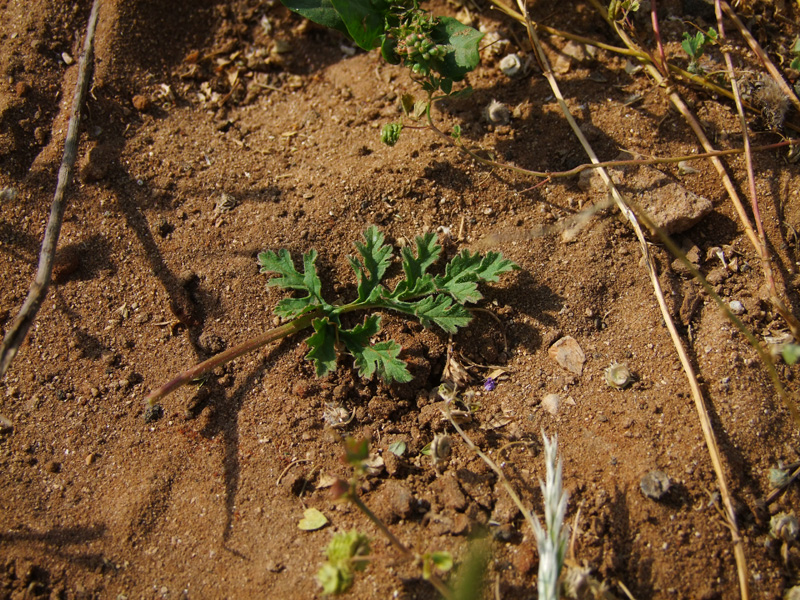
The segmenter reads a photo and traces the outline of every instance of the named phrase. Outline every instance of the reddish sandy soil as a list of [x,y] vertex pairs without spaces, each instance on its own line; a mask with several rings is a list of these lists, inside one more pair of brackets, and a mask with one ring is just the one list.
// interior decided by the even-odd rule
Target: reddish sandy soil
[[[522,268],[485,289],[484,311],[452,343],[459,360],[508,369],[494,391],[483,391],[486,369],[470,368],[479,408],[465,428],[474,442],[499,462],[531,510],[543,512],[538,480],[545,473],[540,431],[558,435],[574,533],[574,558],[621,599],[624,585],[635,598],[735,598],[739,593],[730,531],[720,512],[718,486],[688,384],[667,333],[631,227],[612,209],[600,211],[570,243],[558,234],[564,220],[605,197],[571,177],[532,188],[538,180],[478,165],[427,130],[406,129],[395,148],[380,145],[379,129],[399,116],[399,97],[416,89],[408,73],[287,12],[277,1],[104,1],[96,38],[96,72],[84,111],[77,176],[71,189],[52,288],[26,341],[0,386],[0,412],[14,423],[0,435],[0,598],[314,598],[321,594],[314,578],[333,533],[358,528],[372,537],[373,558],[349,594],[356,598],[436,598],[436,593],[356,508],[332,501],[325,480],[349,475],[341,460],[343,435],[370,439],[385,468],[362,483],[361,496],[417,554],[444,549],[463,560],[472,531],[490,538],[487,598],[535,598],[538,556],[531,532],[490,469],[455,436],[450,460],[436,470],[420,451],[438,434],[450,432],[435,395],[447,358],[448,336],[387,314],[383,336],[399,340],[416,379],[405,386],[360,380],[347,359],[328,378],[316,379],[301,335],[245,356],[163,400],[164,417],[146,423],[143,397],[173,374],[275,325],[272,308],[289,293],[267,286],[255,259],[260,250],[319,251],[318,268],[328,297],[352,298],[355,282],[346,257],[367,225],[376,223],[396,246],[427,230],[443,233],[448,256],[464,248],[501,251]],[[4,0],[0,5],[0,188],[6,189],[0,208],[0,323],[6,330],[22,304],[33,275],[54,189],[75,81],[80,53],[90,1]],[[798,432],[755,352],[656,240],[651,246],[667,298],[702,386],[741,528],[752,598],[777,598],[798,581],[798,553],[769,538],[769,515],[798,508],[797,484],[765,508],[769,468],[798,460]],[[460,123],[468,143],[492,151],[498,160],[541,171],[560,171],[588,162],[532,58],[523,29],[480,2],[468,11],[478,24],[503,39],[470,77],[474,95],[438,104],[433,115],[444,131]],[[602,160],[614,159],[622,149],[645,156],[675,156],[699,151],[690,129],[643,71],[629,73],[624,58],[602,49],[558,74],[567,103]],[[741,301],[743,320],[760,340],[787,331],[767,300],[762,267],[711,164],[697,160],[693,174],[665,164],[659,176],[712,202],[713,211],[676,237],[726,301]],[[784,149],[755,155],[756,185],[779,288],[797,315],[800,171]],[[799,30],[797,5],[753,5],[747,23],[791,82],[788,49]],[[719,148],[741,147],[741,129],[732,103],[701,91],[679,88]],[[589,5],[544,1],[532,7],[534,20],[619,45]],[[672,2],[659,8],[668,57],[685,66],[679,42],[687,20],[708,27],[702,8]],[[547,353],[552,343],[569,334],[587,357],[580,376],[561,368]],[[656,192],[652,171],[630,169],[622,175],[624,192],[645,201]],[[607,387],[602,373],[614,360],[628,365],[637,380],[621,392]],[[652,469],[665,472],[672,486],[660,501],[644,496],[639,483]],[[306,506],[321,509],[331,524],[313,533],[297,529]],[[498,70],[499,58],[515,50],[530,69],[512,80]],[[482,113],[493,98],[511,108],[510,124],[491,126]],[[764,72],[735,37],[736,68]],[[743,158],[730,157],[726,164],[742,191],[747,189]],[[331,408],[343,408],[353,421],[338,430],[325,423]],[[780,141],[751,115],[755,144]],[[797,370],[778,363],[782,383],[795,393]],[[635,23],[648,47],[655,48],[646,16]],[[548,393],[563,398],[555,415],[540,404]],[[467,15],[456,3],[438,2],[434,12]],[[553,61],[567,42],[544,36]],[[408,448],[399,459],[387,450],[397,440]],[[718,51],[710,52],[708,70],[722,68]],[[727,270],[712,248],[725,252]]]

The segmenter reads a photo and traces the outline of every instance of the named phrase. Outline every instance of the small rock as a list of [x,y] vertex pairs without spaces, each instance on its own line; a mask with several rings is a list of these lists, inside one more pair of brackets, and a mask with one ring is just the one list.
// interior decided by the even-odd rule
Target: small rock
[[741,315],[745,312],[745,308],[741,301],[736,300],[732,300],[734,301],[729,302],[729,307],[732,313],[736,315]]
[[149,406],[145,409],[144,415],[143,415],[145,423],[150,423],[158,420],[162,418],[164,412],[162,406],[155,404],[157,405]]
[[55,474],[60,472],[62,468],[61,464],[59,462],[50,460],[46,463],[45,468],[47,472]]
[[198,343],[209,355],[215,355],[225,350],[227,346],[224,340],[219,336],[210,332],[204,332],[199,336]]
[[18,96],[23,97],[28,95],[31,90],[31,85],[26,82],[21,81],[16,83],[15,90]]
[[399,482],[390,480],[381,487],[376,504],[376,508],[381,512],[380,516],[392,522],[402,519],[408,519],[413,513],[416,502],[414,497],[409,488]]
[[710,200],[690,191],[661,172],[653,168],[647,167],[638,172],[630,183],[643,191],[639,194],[637,200],[641,205],[651,216],[655,224],[668,234],[672,235],[684,232],[692,227],[713,210],[713,205]]
[[135,95],[132,99],[132,104],[137,111],[142,112],[146,111],[150,105],[150,101],[146,96],[142,95]]
[[61,57],[64,63],[68,66],[69,66],[75,63],[74,59],[70,54],[66,52],[62,52]]
[[653,470],[645,475],[640,482],[640,487],[645,496],[654,500],[658,500],[664,497],[667,493],[670,487],[670,481],[667,475],[663,472],[659,470]]
[[57,286],[66,283],[70,278],[74,274],[80,269],[85,251],[77,244],[71,244],[57,250],[52,273],[52,280]]
[[516,547],[512,560],[512,564],[519,574],[523,576],[530,574],[537,563],[535,554],[530,544],[523,543]]
[[84,183],[89,183],[102,180],[107,176],[109,170],[115,159],[115,152],[107,146],[102,144],[94,143],[92,145],[82,158],[79,165],[79,171],[81,179]]
[[728,270],[724,267],[718,267],[709,272],[706,278],[707,282],[713,286],[720,284],[728,278]]
[[454,535],[468,535],[471,530],[471,520],[465,513],[457,513],[453,519],[452,524],[451,533]]
[[34,134],[34,139],[38,145],[45,145],[48,139],[48,129],[41,126],[39,126],[34,129],[33,136]]
[[97,457],[96,453],[91,453],[86,456],[85,461],[86,466],[91,466],[95,462]]
[[548,353],[561,367],[579,376],[581,375],[586,358],[584,353],[575,339],[570,336],[565,336],[558,340],[549,348]]
[[543,397],[541,403],[542,407],[549,413],[554,416],[557,414],[561,404],[561,397],[557,394],[548,394]]
[[467,500],[458,482],[454,476],[450,475],[444,475],[436,480],[430,487],[437,494],[438,500],[446,507],[461,512],[467,507]]

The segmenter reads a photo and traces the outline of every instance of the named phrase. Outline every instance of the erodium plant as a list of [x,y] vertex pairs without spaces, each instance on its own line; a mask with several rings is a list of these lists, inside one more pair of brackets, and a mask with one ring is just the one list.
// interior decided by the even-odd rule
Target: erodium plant
[[[390,290],[383,282],[394,259],[394,249],[384,242],[386,237],[373,225],[363,233],[363,242],[354,242],[358,255],[348,257],[357,281],[356,298],[347,304],[334,304],[322,297],[322,284],[316,269],[317,252],[313,249],[304,254],[302,271],[298,271],[288,250],[262,252],[258,257],[262,272],[272,275],[268,285],[302,292],[298,297],[282,299],[276,306],[275,313],[286,320],[285,324],[224,352],[184,372],[148,395],[146,402],[151,408],[157,400],[181,386],[246,353],[313,326],[314,332],[306,341],[310,349],[306,357],[314,362],[317,375],[324,376],[336,369],[338,355],[343,352],[353,356],[359,375],[368,379],[376,373],[386,382],[407,382],[412,379],[405,362],[399,358],[401,347],[394,339],[375,341],[380,332],[381,311],[388,310],[416,318],[426,327],[436,325],[451,335],[471,321],[472,315],[466,306],[483,299],[477,285],[481,282],[496,282],[501,274],[518,269],[518,265],[494,251],[484,255],[464,250],[449,261],[438,276],[428,272],[440,256],[442,249],[433,232],[415,238],[415,250],[405,246],[400,253],[404,277]],[[352,327],[346,327],[342,319],[346,313],[364,311],[369,313],[362,322]]]

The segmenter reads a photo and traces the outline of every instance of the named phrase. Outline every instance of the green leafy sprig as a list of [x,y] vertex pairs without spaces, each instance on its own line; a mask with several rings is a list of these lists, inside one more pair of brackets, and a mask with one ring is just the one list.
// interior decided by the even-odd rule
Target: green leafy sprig
[[408,382],[412,379],[405,362],[398,357],[402,347],[394,340],[374,341],[380,332],[381,316],[373,312],[355,327],[347,328],[342,325],[341,315],[358,310],[391,310],[416,318],[426,327],[437,326],[451,334],[468,324],[472,317],[465,305],[477,302],[483,297],[477,287],[481,281],[496,282],[501,274],[519,268],[516,264],[493,251],[483,255],[464,250],[446,265],[443,274],[435,275],[427,271],[440,256],[442,250],[434,233],[416,237],[414,250],[407,247],[401,249],[402,266],[405,277],[390,291],[382,282],[394,257],[393,248],[385,243],[385,236],[373,225],[363,233],[364,241],[355,243],[358,254],[348,258],[357,280],[357,298],[348,304],[336,305],[326,302],[321,294],[321,283],[315,267],[317,252],[312,250],[303,255],[303,272],[297,271],[287,250],[261,252],[258,257],[262,273],[274,274],[267,285],[306,292],[301,297],[280,300],[274,312],[285,319],[295,319],[314,313],[311,324],[315,332],[305,341],[311,349],[306,357],[314,361],[317,375],[323,376],[336,369],[338,354],[343,351],[351,355],[361,376],[367,378],[376,373],[386,381]]
[[718,34],[714,28],[710,27],[707,33],[698,30],[694,36],[687,32],[684,32],[681,44],[682,47],[689,57],[690,61],[687,70],[691,73],[695,74],[703,72],[699,62],[707,47],[716,42],[718,38]]
[[408,67],[426,91],[432,92],[440,90],[446,95],[451,93],[454,82],[463,80],[479,63],[479,43],[484,34],[450,17],[434,17],[420,7],[418,0],[280,0],[287,8],[319,24],[342,32],[364,50],[380,47],[383,56],[390,64],[402,64]]

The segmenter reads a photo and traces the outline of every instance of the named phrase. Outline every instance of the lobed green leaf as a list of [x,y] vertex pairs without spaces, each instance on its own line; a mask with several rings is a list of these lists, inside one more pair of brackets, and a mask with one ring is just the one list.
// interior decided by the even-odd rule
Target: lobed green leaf
[[454,18],[450,17],[440,17],[430,35],[436,43],[449,45],[450,49],[441,62],[437,62],[434,66],[435,70],[443,76],[453,81],[461,81],[467,73],[475,69],[480,62],[479,44],[484,34],[471,27],[464,25]]
[[386,0],[330,0],[347,29],[347,33],[351,36],[358,46],[365,50],[370,50],[378,46],[381,36],[385,29],[385,16],[391,3]]
[[382,279],[391,262],[392,254],[392,247],[384,244],[385,236],[372,224],[363,234],[366,243],[355,242],[356,247],[362,259],[348,257],[351,265],[356,274],[358,282],[358,302],[364,302],[368,300],[379,286]]
[[344,22],[339,15],[332,4],[331,0],[281,0],[282,4],[292,11],[314,22],[329,28],[335,29],[348,36],[348,30]]
[[451,260],[446,267],[445,274],[435,278],[435,282],[439,290],[446,292],[452,296],[458,303],[475,303],[483,297],[478,290],[477,281],[487,281],[496,282],[500,274],[520,268],[510,259],[504,259],[500,253],[490,252],[483,256],[478,253],[472,254],[467,250],[465,250]]
[[435,292],[434,278],[425,271],[439,258],[442,248],[438,245],[435,233],[428,233],[422,236],[417,236],[415,240],[416,255],[406,246],[401,251],[405,279],[398,284],[391,296],[403,300]]
[[316,319],[311,323],[316,333],[307,338],[306,343],[312,350],[305,357],[314,361],[318,378],[324,376],[336,369],[337,355],[335,346],[336,342],[337,327],[329,321],[327,317]]
[[353,357],[360,376],[370,378],[377,371],[378,375],[386,381],[408,382],[413,378],[408,371],[405,362],[397,358],[402,349],[400,345],[392,340],[371,344],[371,337],[377,334],[380,330],[380,316],[374,314],[368,316],[363,323],[349,330],[343,329],[339,330],[339,338]]
[[300,273],[295,268],[290,254],[286,249],[282,249],[277,253],[270,251],[263,252],[258,255],[258,260],[261,265],[260,273],[277,273],[281,276],[271,278],[268,282],[267,286],[277,286],[287,289],[297,289],[309,292],[305,297],[285,299],[281,300],[276,307],[275,314],[285,318],[294,318],[317,307],[328,307],[321,295],[321,282],[317,274],[315,263],[318,254],[314,249],[303,255],[304,267],[304,272]]

